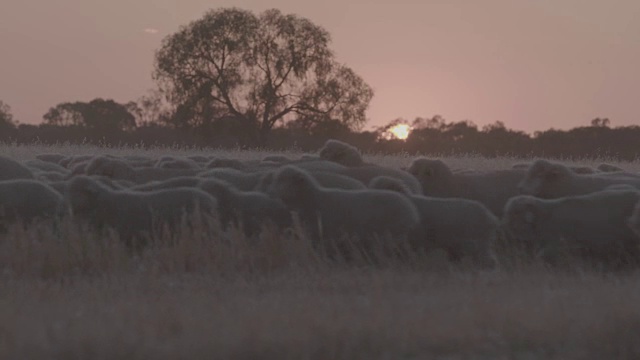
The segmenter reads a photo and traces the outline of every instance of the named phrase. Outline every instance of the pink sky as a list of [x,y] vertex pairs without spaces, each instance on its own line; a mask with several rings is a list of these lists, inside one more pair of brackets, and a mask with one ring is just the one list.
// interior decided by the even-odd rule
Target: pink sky
[[609,117],[615,126],[640,123],[640,0],[491,0],[357,1],[241,0],[227,1],[183,0],[61,0],[51,1],[3,0],[0,5],[0,99],[11,106],[15,116],[21,123],[38,123],[48,108],[64,101],[88,101],[96,97],[111,98],[121,102],[135,100],[154,85],[151,79],[154,51],[159,47],[161,39],[213,7],[236,6],[257,11],[274,8],[306,17],[330,31],[337,58],[357,71],[377,92],[368,111],[369,126],[384,124],[398,117],[411,118],[440,114],[450,121],[471,120],[481,125],[499,120],[511,128],[528,131],[586,125],[594,117]]

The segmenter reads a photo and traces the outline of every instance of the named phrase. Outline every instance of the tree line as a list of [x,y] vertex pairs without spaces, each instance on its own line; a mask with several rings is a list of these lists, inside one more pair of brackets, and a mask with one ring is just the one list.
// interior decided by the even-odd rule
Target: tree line
[[[348,141],[367,151],[401,152],[432,154],[477,154],[485,156],[547,156],[556,157],[605,156],[628,160],[637,158],[638,128],[634,126],[611,128],[608,119],[595,118],[590,125],[564,131],[551,129],[533,134],[508,129],[500,122],[480,127],[470,121],[448,122],[440,116],[407,120],[397,119],[372,131],[361,131],[366,121],[365,113],[374,94],[370,86],[348,66],[337,61],[330,47],[331,37],[325,29],[305,18],[271,9],[258,14],[237,8],[222,8],[212,10],[166,37],[155,54],[153,77],[158,87],[137,100],[125,103],[99,98],[86,102],[66,102],[55,105],[46,112],[40,125],[17,124],[7,104],[0,102],[0,140],[21,143],[94,143],[106,145],[175,145],[184,146],[289,148],[316,149],[329,137]],[[411,126],[412,130],[405,142],[386,136],[390,128],[401,123]]]
[[[276,150],[297,149],[303,151],[313,151],[322,146],[325,140],[331,138],[339,139],[353,144],[367,152],[421,154],[435,156],[444,156],[473,154],[488,157],[508,156],[522,158],[541,157],[578,159],[595,157],[631,161],[640,159],[640,125],[612,127],[608,118],[595,118],[587,125],[566,130],[550,129],[531,134],[507,128],[501,121],[479,127],[471,121],[450,122],[440,116],[417,118],[411,121],[397,119],[375,129],[366,131],[353,130],[341,122],[331,121],[309,124],[294,121],[272,128],[267,145],[257,142],[241,119],[226,117],[216,119],[206,126],[183,128],[176,128],[159,121],[146,119],[137,103],[119,104],[112,100],[97,99],[87,103],[67,103],[56,106],[46,114],[50,119],[38,125],[19,124],[13,120],[8,106],[0,101],[0,142],[20,144],[92,144],[108,146],[133,146],[137,147],[168,146],[250,149],[259,147]],[[407,139],[401,140],[390,136],[389,130],[399,124],[406,124],[412,128]],[[64,112],[77,108],[86,110],[73,116]],[[123,126],[107,126],[99,119],[112,121]],[[91,105],[111,109],[113,111],[96,111]]]

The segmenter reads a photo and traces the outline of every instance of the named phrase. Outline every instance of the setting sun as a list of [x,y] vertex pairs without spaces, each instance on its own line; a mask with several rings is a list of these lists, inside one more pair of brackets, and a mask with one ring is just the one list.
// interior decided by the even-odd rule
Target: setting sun
[[408,137],[411,130],[411,127],[407,124],[399,124],[389,129],[388,132],[396,138],[399,139],[404,140]]

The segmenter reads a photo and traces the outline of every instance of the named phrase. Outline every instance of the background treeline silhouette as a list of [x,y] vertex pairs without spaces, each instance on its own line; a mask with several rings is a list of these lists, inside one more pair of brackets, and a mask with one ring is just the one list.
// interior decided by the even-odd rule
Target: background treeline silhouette
[[[640,126],[611,127],[608,118],[594,118],[588,125],[567,130],[551,129],[530,134],[507,128],[501,121],[480,127],[470,121],[450,122],[439,116],[429,118],[418,118],[412,121],[397,119],[371,131],[354,131],[340,121],[315,122],[308,119],[297,119],[274,128],[266,145],[259,146],[274,150],[297,149],[304,151],[313,151],[320,147],[327,138],[335,138],[349,142],[368,152],[423,154],[435,156],[444,155],[476,154],[487,157],[506,156],[529,158],[536,157],[570,158],[601,157],[629,161],[638,159],[640,151]],[[204,124],[177,126],[175,116],[167,119],[167,114],[157,113],[158,118],[151,119],[149,114],[144,114],[135,103],[119,104],[111,100],[96,99],[88,103],[63,103],[51,109],[43,116],[44,122],[39,125],[16,124],[5,105],[4,116],[0,116],[0,141],[22,145],[37,143],[44,144],[91,144],[109,146],[139,146],[144,147],[163,146],[230,148],[256,148],[261,144],[258,134],[258,125],[227,116],[213,119]],[[409,124],[413,129],[406,140],[398,140],[389,135],[388,130],[399,124]]]
[[[135,101],[120,103],[110,99],[97,98],[88,102],[78,101],[57,104],[44,114],[40,125],[17,124],[8,105],[0,101],[0,141],[18,144],[94,144],[106,146],[158,146],[283,149],[316,150],[329,138],[343,140],[367,152],[423,154],[432,156],[470,154],[492,157],[498,156],[571,158],[592,157],[631,160],[639,158],[640,126],[611,127],[608,118],[595,118],[586,126],[565,130],[551,129],[531,134],[509,129],[501,121],[480,127],[470,121],[449,122],[440,116],[412,120],[396,119],[371,131],[360,131],[367,120],[366,111],[374,94],[373,89],[352,69],[337,60],[331,48],[331,36],[323,27],[295,14],[285,14],[274,8],[257,13],[233,7],[212,9],[196,20],[165,37],[155,54],[153,77],[157,87]],[[410,126],[412,130],[405,142],[390,136],[389,130],[398,125]]]
[[[268,9],[258,14],[234,7],[208,10],[202,17],[163,39],[161,47],[155,52],[153,78],[158,87],[135,101],[120,103],[110,99],[97,98],[88,102],[78,101],[57,104],[44,114],[40,125],[17,124],[8,105],[0,101],[0,141],[21,144],[83,143],[110,146],[158,146],[285,149],[316,150],[329,138],[341,139],[369,152],[445,155],[474,154],[490,157],[498,156],[571,158],[594,157],[628,160],[638,159],[639,126],[611,127],[608,118],[595,118],[586,126],[565,130],[551,129],[531,134],[509,129],[501,121],[481,127],[470,121],[449,122],[440,116],[412,120],[397,119],[370,131],[360,131],[367,120],[366,111],[374,94],[373,89],[352,69],[337,60],[331,48],[331,36],[323,27],[295,14],[285,14],[277,9]],[[390,136],[389,130],[398,125],[410,126],[412,130],[405,142]]]

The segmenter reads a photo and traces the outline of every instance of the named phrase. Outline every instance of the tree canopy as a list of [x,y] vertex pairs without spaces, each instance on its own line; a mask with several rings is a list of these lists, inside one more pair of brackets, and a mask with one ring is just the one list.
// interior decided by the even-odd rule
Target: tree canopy
[[0,100],[0,129],[2,129],[15,128],[16,124],[12,114],[11,109],[9,105]]
[[154,77],[169,99],[178,109],[185,108],[181,122],[191,121],[197,126],[217,118],[232,117],[254,124],[262,141],[276,123],[304,118],[309,121],[320,122],[336,119],[353,129],[359,129],[366,121],[365,112],[374,93],[368,84],[350,68],[337,62],[329,46],[331,39],[327,31],[309,20],[292,14],[284,14],[275,9],[267,10],[258,15],[238,8],[222,8],[207,12],[204,16],[163,39],[161,48],[156,52]]
[[89,102],[67,102],[59,104],[49,110],[43,117],[45,124],[51,125],[68,126],[81,126],[98,131],[125,131],[134,129],[136,125],[134,113],[136,108],[134,103],[121,104],[109,99],[97,98]]

